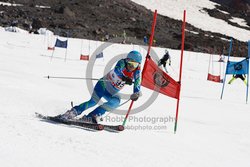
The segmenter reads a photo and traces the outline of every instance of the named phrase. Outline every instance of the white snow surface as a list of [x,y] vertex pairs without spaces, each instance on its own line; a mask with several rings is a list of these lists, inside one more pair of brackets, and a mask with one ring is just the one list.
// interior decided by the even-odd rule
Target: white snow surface
[[248,27],[247,22],[243,19],[235,17],[231,17],[233,18],[229,21],[231,21],[238,24],[239,25],[246,27]]
[[0,2],[0,5],[7,6],[24,6],[22,4],[8,3],[4,2]]
[[[81,128],[45,122],[35,117],[35,111],[47,115],[55,115],[63,113],[70,108],[70,100],[77,104],[89,99],[91,90],[89,91],[85,80],[45,79],[44,75],[57,76],[86,77],[88,61],[79,61],[80,53],[92,54],[96,48],[102,44],[101,42],[76,39],[70,39],[65,62],[65,49],[56,49],[51,60],[52,51],[48,51],[47,47],[53,43],[54,37],[50,36],[19,33],[7,32],[0,29],[0,74],[1,78],[0,87],[0,116],[0,165],[6,167],[25,167],[29,166],[44,167],[93,166],[103,167],[118,166],[160,167],[164,166],[173,167],[212,167],[233,166],[248,167],[250,163],[249,159],[250,151],[250,129],[250,105],[245,103],[246,87],[242,81],[237,79],[230,85],[226,84],[222,100],[220,100],[222,84],[208,81],[206,80],[208,71],[209,55],[184,51],[181,97],[177,133],[174,135],[174,123],[171,119],[175,117],[176,100],[160,94],[151,105],[143,111],[135,114],[132,110],[131,116],[126,125],[126,130],[120,133],[113,133],[105,131],[97,132],[88,131]],[[144,61],[146,52],[142,47],[134,45],[124,45],[114,44],[104,50],[104,59],[97,59],[93,68],[93,78],[101,78],[104,74],[104,69],[108,67],[110,62],[114,56],[126,53],[133,49],[142,52]],[[177,80],[179,76],[180,51],[169,49],[172,60],[172,66],[168,67],[170,75]],[[151,97],[152,91],[142,87],[143,96],[135,102],[133,108],[137,107],[143,104]],[[103,122],[110,124],[120,124],[124,115],[107,114]],[[165,48],[156,48],[152,48],[160,58],[164,53]],[[132,88],[127,85],[121,93],[132,93]],[[129,103],[121,107],[124,111],[129,108]],[[214,70],[218,70],[219,63],[214,62]],[[220,59],[218,55],[213,55],[214,60]],[[187,9],[187,18],[191,15]],[[240,60],[243,58],[235,58],[231,60]],[[196,0],[198,4],[204,2]],[[183,11],[179,11],[180,18]],[[226,78],[227,83],[231,77]],[[89,109],[85,114],[93,110]],[[239,38],[242,34],[238,32]]]
[[[193,25],[198,28],[200,28],[206,31],[216,32],[222,34],[224,34],[228,36],[231,36],[239,40],[244,41],[248,41],[250,38],[250,31],[243,29],[230,25],[226,22],[224,20],[218,19],[211,17],[209,17],[208,13],[201,9],[205,8],[210,9],[214,9],[216,4],[219,5],[219,4],[215,3],[208,0],[152,0],[131,0],[136,3],[144,6],[149,9],[153,11],[157,9],[159,14],[173,18],[178,20],[182,20],[183,18],[183,11],[186,10],[186,21],[192,25]],[[241,18],[239,26],[243,24],[244,19]],[[237,23],[239,22],[238,20]]]

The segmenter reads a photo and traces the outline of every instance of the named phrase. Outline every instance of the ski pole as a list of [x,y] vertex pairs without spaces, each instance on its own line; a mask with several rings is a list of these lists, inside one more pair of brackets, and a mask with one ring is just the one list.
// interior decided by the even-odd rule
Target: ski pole
[[[97,80],[112,82],[112,81],[105,79],[92,78],[88,78],[76,77],[63,77],[51,76],[47,75],[49,76],[44,76],[44,78],[46,78],[51,79],[49,78],[58,79],[76,79],[91,80],[96,80],[99,81]],[[134,82],[135,81],[131,82],[134,83]]]
[[123,106],[125,104],[131,100],[129,99],[127,100],[118,106],[119,107]]
[[122,125],[125,126],[127,119],[133,105],[134,101],[132,99],[132,102],[131,102],[127,113],[124,120]]
[[46,78],[51,79],[49,78],[58,79],[78,79],[91,80],[97,80],[110,81],[108,80],[101,79],[95,78],[89,78],[75,77],[63,77],[51,76],[47,75],[49,76],[44,76],[44,78]]

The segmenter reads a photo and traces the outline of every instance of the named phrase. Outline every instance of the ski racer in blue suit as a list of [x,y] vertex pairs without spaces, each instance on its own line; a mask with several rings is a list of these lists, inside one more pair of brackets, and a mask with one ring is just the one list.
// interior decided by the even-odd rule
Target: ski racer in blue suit
[[102,97],[108,101],[103,104],[99,106],[87,115],[84,116],[84,119],[92,120],[90,122],[97,123],[96,117],[103,115],[106,111],[110,111],[115,109],[115,108],[119,107],[120,101],[120,97],[118,93],[125,85],[125,84],[132,85],[134,80],[134,89],[133,93],[130,97],[131,100],[135,101],[139,98],[140,94],[141,78],[141,71],[140,66],[142,59],[141,54],[137,51],[132,51],[128,53],[126,58],[118,61],[115,67],[96,83],[91,98],[87,101],[79,105],[75,106],[70,110],[69,110],[64,114],[61,115],[62,118],[67,119],[72,119],[87,109],[96,105]]

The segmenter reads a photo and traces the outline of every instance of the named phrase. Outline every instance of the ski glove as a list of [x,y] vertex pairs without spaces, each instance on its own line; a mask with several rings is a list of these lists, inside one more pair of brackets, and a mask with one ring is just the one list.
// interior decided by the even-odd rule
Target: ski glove
[[137,93],[133,93],[130,97],[131,100],[135,101],[140,97],[140,93],[138,91]]
[[125,84],[132,85],[133,82],[131,78],[123,76],[122,79],[124,82],[125,80]]

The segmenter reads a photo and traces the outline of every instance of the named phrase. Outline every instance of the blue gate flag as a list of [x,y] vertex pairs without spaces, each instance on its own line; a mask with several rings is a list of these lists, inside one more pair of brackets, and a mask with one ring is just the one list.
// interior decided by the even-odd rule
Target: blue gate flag
[[103,58],[103,52],[102,52],[98,54],[97,53],[96,58]]
[[248,74],[249,72],[248,68],[249,66],[249,59],[247,58],[239,62],[236,62],[228,61],[226,70],[226,74]]
[[55,47],[66,48],[67,48],[68,42],[68,40],[64,41],[62,41],[58,39],[56,41]]

